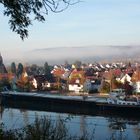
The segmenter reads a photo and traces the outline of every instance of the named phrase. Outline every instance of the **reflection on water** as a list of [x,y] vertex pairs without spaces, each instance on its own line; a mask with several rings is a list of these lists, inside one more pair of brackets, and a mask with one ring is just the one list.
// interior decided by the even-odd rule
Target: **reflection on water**
[[96,140],[139,140],[140,138],[140,119],[136,118],[124,118],[112,116],[99,116],[93,115],[95,116],[81,115],[76,115],[61,113],[47,112],[39,111],[35,111],[19,109],[8,108],[0,107],[0,121],[4,123],[7,129],[20,128],[30,123],[34,123],[35,117],[47,116],[51,117],[52,121],[55,121],[60,118],[64,121],[71,135],[77,135],[81,136],[85,134],[86,134]]

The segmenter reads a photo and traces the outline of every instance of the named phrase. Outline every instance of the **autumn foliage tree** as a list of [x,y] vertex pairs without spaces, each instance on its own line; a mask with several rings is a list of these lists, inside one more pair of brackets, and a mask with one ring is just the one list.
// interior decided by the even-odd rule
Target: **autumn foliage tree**
[[23,72],[17,81],[17,86],[19,91],[29,91],[33,89],[33,85],[30,79],[26,74],[27,73]]
[[115,89],[123,88],[123,84],[119,81],[115,80],[117,79],[116,78],[112,79],[111,83],[112,81],[111,85],[112,87],[110,88]]
[[56,79],[57,83],[57,88],[60,89],[61,87],[61,81],[62,77],[65,72],[64,69],[58,68],[53,71],[53,75]]
[[103,81],[102,86],[100,90],[101,93],[109,93],[110,91],[110,83],[109,83],[105,81]]
[[77,80],[79,80],[79,84],[84,84],[85,80],[85,72],[83,70],[77,71],[76,69],[70,74],[69,79],[69,83],[72,83],[76,81]]

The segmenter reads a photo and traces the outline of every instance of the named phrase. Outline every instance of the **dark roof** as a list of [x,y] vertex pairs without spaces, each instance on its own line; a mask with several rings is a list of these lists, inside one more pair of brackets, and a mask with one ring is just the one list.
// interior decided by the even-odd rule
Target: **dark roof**
[[34,77],[37,81],[42,82],[42,83],[46,81],[50,82],[54,82],[54,77],[53,76],[49,77],[46,75],[35,75]]

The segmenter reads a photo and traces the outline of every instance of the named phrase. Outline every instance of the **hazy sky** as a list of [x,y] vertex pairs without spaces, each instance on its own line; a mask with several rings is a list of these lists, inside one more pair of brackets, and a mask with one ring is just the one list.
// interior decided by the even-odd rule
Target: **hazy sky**
[[[1,29],[0,32],[0,50],[5,61],[10,63],[18,58],[18,61],[25,63],[29,60],[35,59],[33,60],[39,59],[43,61],[59,59],[63,58],[65,60],[73,56],[73,50],[63,50],[62,47],[85,47],[85,49],[80,50],[80,55],[77,50],[74,55],[87,56],[88,52],[86,49],[87,46],[92,48],[94,54],[92,54],[90,49],[90,56],[94,55],[98,45],[98,54],[103,55],[107,53],[105,47],[109,45],[121,46],[125,45],[140,45],[140,0],[85,0],[82,2],[77,4],[70,7],[62,13],[57,13],[57,14],[50,12],[48,16],[46,16],[46,22],[42,23],[34,22],[33,25],[29,29],[29,37],[23,41],[19,38],[19,36],[12,32],[9,28],[8,22],[8,18],[3,16],[3,12],[1,9],[0,18],[1,20],[0,25]],[[53,48],[53,53],[47,50],[46,52],[46,48]],[[106,49],[111,53],[115,50],[112,48],[110,50]],[[45,53],[44,51],[35,51],[39,49],[44,50],[45,48]],[[54,49],[60,46],[60,50],[58,49]]]

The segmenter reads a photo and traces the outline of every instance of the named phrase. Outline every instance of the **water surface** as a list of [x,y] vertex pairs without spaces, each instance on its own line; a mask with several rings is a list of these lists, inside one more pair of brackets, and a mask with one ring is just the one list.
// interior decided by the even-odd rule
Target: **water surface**
[[20,128],[26,125],[34,122],[36,116],[37,117],[46,116],[50,117],[52,121],[56,121],[60,118],[64,121],[71,135],[77,135],[81,136],[85,134],[87,134],[91,137],[96,140],[114,140],[112,139],[118,140],[122,140],[120,139],[127,140],[139,140],[140,138],[140,119],[138,118],[131,118],[115,116],[93,115],[95,116],[85,115],[80,115],[63,113],[59,113],[42,111],[36,111],[21,109],[7,108],[1,107],[1,117],[0,121],[5,124],[6,128],[9,129]]

